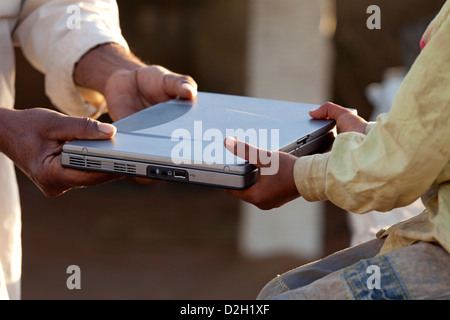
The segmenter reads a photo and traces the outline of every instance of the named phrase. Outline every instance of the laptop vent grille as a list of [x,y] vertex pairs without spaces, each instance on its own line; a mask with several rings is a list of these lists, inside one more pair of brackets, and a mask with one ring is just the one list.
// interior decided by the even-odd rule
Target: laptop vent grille
[[105,170],[111,172],[130,174],[136,174],[136,166],[131,164],[116,162],[103,161],[99,160],[88,159],[80,157],[70,156],[69,160],[69,164],[76,167],[89,168],[95,168]]
[[128,164],[120,163],[114,163],[114,171],[120,173],[136,173],[136,167],[137,166]]

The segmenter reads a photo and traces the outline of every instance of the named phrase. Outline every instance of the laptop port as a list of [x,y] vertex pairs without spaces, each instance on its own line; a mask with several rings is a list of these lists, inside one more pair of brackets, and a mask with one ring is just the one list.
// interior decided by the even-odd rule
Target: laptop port
[[301,146],[302,145],[306,144],[307,140],[308,142],[309,136],[308,134],[307,136],[306,136],[302,138],[297,140],[297,145]]
[[178,170],[174,170],[174,178],[181,179],[186,179],[187,177],[187,172],[185,171]]
[[175,170],[169,167],[153,165],[149,165],[147,168],[147,177],[153,179],[159,179],[173,181],[185,181],[185,182],[189,181],[189,175],[188,171],[184,170],[178,169]]

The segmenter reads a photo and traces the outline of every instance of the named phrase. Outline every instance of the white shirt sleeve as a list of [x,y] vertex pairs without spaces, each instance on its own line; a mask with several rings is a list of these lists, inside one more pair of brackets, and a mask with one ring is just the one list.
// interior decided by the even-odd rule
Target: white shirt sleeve
[[81,1],[65,0],[26,0],[20,14],[17,27],[14,33],[14,40],[20,45],[24,55],[33,67],[45,74],[45,88],[47,96],[58,109],[70,115],[96,117],[101,114],[105,105],[103,96],[97,92],[77,87],[73,79],[74,67],[81,57],[91,49],[101,44],[110,43],[117,43],[129,50],[127,43],[121,33],[117,3],[113,0],[85,0]]

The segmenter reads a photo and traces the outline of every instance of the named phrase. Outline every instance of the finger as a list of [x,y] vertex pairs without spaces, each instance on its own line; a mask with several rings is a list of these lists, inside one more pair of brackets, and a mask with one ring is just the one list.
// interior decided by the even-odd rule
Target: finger
[[242,190],[226,189],[224,190],[230,195],[240,199],[244,201],[246,200],[245,193],[246,195],[247,189]]
[[185,75],[181,75],[169,72],[165,74],[163,80],[165,93],[169,96],[177,96],[184,99],[194,99],[197,95],[197,85],[195,81],[190,77]]
[[64,183],[71,187],[87,187],[100,185],[110,181],[119,180],[123,178],[124,176],[116,174],[110,174],[94,172],[77,170],[78,169],[66,168],[61,168],[61,181],[64,181]]
[[120,175],[100,173],[67,168],[63,168],[61,165],[61,156],[56,156],[49,161],[48,165],[45,169],[41,170],[38,176],[34,175],[32,179],[39,187],[46,196],[51,197],[55,197],[73,188],[95,186],[108,182],[124,178]]
[[224,144],[227,149],[235,155],[242,159],[246,160],[258,168],[270,166],[270,162],[261,163],[261,156],[264,156],[265,159],[270,159],[272,155],[270,151],[257,148],[245,142],[236,139],[232,137],[225,137]]
[[250,150],[251,146],[247,143],[238,140],[232,137],[226,137],[224,141],[225,147],[231,152],[235,155],[243,159],[248,161],[250,157]]
[[330,119],[335,120],[337,121],[339,117],[345,114],[351,113],[351,111],[345,108],[330,102],[324,104],[318,108],[310,111],[309,113],[312,118],[317,119]]
[[153,180],[148,178],[134,177],[133,180],[140,185],[145,185],[149,184],[153,182]]
[[51,130],[49,133],[50,137],[62,141],[70,141],[76,139],[87,139],[91,140],[102,139],[109,139],[114,136],[117,130],[115,126],[107,123],[104,123],[88,118],[61,116],[53,120]]

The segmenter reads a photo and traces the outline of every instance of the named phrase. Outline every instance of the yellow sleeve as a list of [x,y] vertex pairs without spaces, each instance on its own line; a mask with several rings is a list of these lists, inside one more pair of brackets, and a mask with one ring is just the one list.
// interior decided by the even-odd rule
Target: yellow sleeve
[[341,134],[336,138],[331,152],[324,155],[317,155],[299,158],[294,168],[294,175],[297,187],[301,195],[308,201],[329,200],[338,206],[348,211],[362,213],[373,210],[386,211],[410,204],[423,194],[433,183],[450,158],[450,19],[446,18],[418,58],[408,74],[399,90],[390,112],[379,116],[376,123],[366,135],[354,132]]

